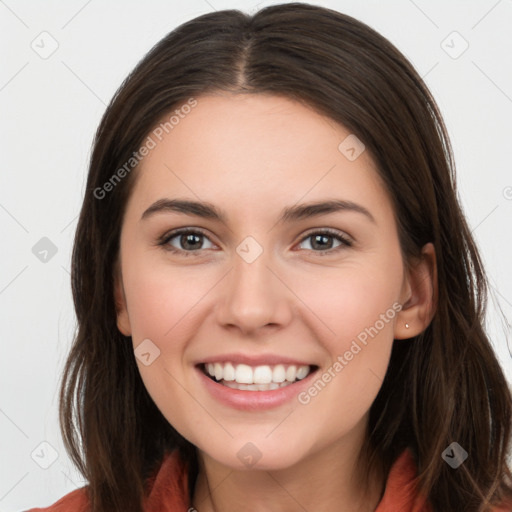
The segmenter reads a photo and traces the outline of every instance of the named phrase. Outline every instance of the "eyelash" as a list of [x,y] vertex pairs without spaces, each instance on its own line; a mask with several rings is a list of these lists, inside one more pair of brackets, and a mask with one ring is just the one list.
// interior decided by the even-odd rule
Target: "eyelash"
[[[199,228],[181,228],[165,234],[158,241],[158,245],[163,247],[164,250],[187,257],[191,256],[195,257],[200,255],[201,249],[193,251],[187,251],[176,248],[168,244],[172,239],[180,235],[189,234],[199,234],[209,239],[205,232]],[[353,243],[350,239],[334,229],[324,228],[326,229],[311,232],[302,238],[299,242],[300,244],[314,235],[326,235],[334,238],[341,242],[341,245],[335,248],[321,251],[309,250],[316,254],[323,256],[329,254],[337,253],[338,251],[348,247],[352,247]]]

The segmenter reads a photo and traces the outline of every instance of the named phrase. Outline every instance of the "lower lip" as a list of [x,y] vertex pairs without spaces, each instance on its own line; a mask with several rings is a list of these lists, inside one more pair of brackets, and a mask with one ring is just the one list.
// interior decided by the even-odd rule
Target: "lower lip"
[[224,404],[236,409],[248,411],[272,409],[284,404],[296,398],[300,392],[309,386],[311,381],[318,370],[317,369],[311,372],[303,379],[281,388],[275,390],[261,391],[255,391],[241,390],[230,388],[219,383],[206,376],[200,367],[196,367],[202,381],[209,392],[215,399]]

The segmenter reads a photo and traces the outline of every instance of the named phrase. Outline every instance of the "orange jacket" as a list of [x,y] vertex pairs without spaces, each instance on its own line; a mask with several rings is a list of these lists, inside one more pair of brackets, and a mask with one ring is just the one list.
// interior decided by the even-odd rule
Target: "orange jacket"
[[[149,483],[151,489],[145,505],[145,512],[187,512],[191,506],[188,494],[188,480],[184,465],[176,450],[165,457],[158,471]],[[395,462],[390,470],[384,494],[375,512],[432,512],[431,506],[418,496],[414,496],[413,487],[417,469],[410,450],[405,450]],[[84,486],[69,493],[48,508],[34,508],[26,512],[88,512],[88,505]],[[511,512],[511,507],[495,509],[495,512]]]

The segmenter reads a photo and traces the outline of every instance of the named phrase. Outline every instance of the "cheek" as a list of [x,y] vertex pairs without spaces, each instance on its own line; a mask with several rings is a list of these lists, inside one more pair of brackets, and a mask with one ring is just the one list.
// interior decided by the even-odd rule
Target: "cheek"
[[181,338],[176,336],[179,331],[183,337],[183,328],[188,324],[196,306],[214,283],[204,272],[176,268],[149,260],[143,260],[123,270],[125,281],[125,291],[127,299],[128,310],[134,342],[147,338],[154,338],[163,342],[168,339]]
[[397,314],[401,307],[398,301],[402,284],[402,262],[399,252],[390,251],[387,258],[381,257],[359,264],[354,264],[339,270],[332,279],[324,281],[323,293],[312,281],[308,283],[315,292],[309,295],[313,301],[312,307],[321,312],[320,316],[334,332],[321,338],[331,360],[327,368],[322,368],[318,377],[299,399],[304,417],[316,417],[314,424],[304,421],[303,428],[310,428],[312,436],[319,422],[334,427],[328,434],[334,438],[339,432],[348,431],[367,413],[379,391],[386,373],[393,342],[394,325]]
[[372,263],[360,262],[329,270],[324,276],[319,273],[304,273],[295,281],[299,286],[296,290],[298,297],[307,297],[307,305],[316,319],[313,323],[318,326],[317,337],[323,340],[330,354],[347,351],[351,341],[359,336],[363,340],[368,329],[375,327],[387,338],[392,337],[393,324],[402,284],[402,274],[401,259],[397,263],[387,260]]
[[[386,372],[394,339],[394,325],[401,306],[398,301],[402,285],[403,268],[399,251],[389,251],[388,257],[373,257],[348,264],[333,271],[329,269],[329,278],[305,274],[301,280],[301,289],[297,295],[308,297],[308,306],[318,318],[315,323],[318,327],[316,335],[331,359],[326,368],[322,368],[317,380],[299,402],[305,405],[309,404],[326,422],[336,424],[356,421],[368,410],[379,390]],[[338,404],[351,413],[343,421],[331,404]]]
[[141,261],[132,267],[126,265],[125,278],[125,289],[132,332],[133,349],[135,349],[148,338],[157,348],[158,356],[147,366],[138,358],[136,362],[145,387],[157,407],[169,422],[180,432],[187,436],[191,433],[191,425],[195,425],[196,430],[205,421],[204,410],[196,409],[187,390],[191,388],[190,376],[188,372],[185,357],[187,346],[194,335],[194,331],[200,323],[198,303],[208,289],[204,279],[201,285],[188,278],[186,273],[163,264],[145,263]]

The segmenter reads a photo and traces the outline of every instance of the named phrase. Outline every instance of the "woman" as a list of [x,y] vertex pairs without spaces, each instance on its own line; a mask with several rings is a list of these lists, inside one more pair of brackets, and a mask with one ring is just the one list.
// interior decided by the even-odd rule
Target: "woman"
[[73,252],[72,283],[79,328],[65,371],[61,392],[61,425],[68,452],[90,483],[45,510],[228,512],[232,510],[469,511],[510,510],[510,473],[506,458],[510,448],[511,396],[483,326],[486,282],[479,255],[456,198],[453,160],[449,140],[435,101],[412,66],[388,41],[360,21],[327,9],[296,3],[269,7],[251,16],[232,10],[204,15],[182,25],[158,43],[130,74],[107,109],[97,133]]

